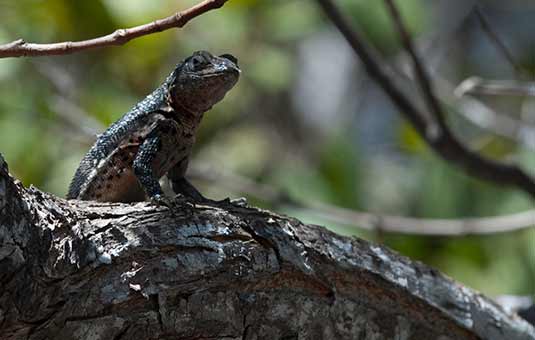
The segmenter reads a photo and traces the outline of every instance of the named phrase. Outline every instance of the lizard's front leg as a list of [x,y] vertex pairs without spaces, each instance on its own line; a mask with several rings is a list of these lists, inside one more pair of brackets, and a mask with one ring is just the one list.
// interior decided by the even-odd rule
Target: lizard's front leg
[[150,134],[141,145],[136,155],[133,165],[133,171],[150,200],[159,205],[165,205],[169,207],[171,206],[170,201],[165,197],[153,168],[153,162],[161,148],[162,144],[161,138],[156,134]]

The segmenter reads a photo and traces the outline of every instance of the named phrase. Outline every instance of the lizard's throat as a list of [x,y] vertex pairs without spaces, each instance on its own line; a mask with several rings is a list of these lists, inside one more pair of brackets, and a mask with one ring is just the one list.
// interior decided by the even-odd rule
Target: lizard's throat
[[198,116],[202,116],[203,112],[199,111],[200,110],[195,110],[188,108],[177,101],[171,100],[169,100],[168,103],[175,111],[176,112],[182,115],[188,115],[193,117]]
[[196,130],[201,122],[204,112],[202,111],[193,111],[178,103],[172,102],[171,105],[175,112],[175,119],[182,125],[192,130]]

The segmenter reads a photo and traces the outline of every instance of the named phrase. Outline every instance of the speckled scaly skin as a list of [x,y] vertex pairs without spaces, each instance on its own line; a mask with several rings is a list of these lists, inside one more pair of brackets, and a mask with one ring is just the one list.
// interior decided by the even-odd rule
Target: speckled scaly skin
[[81,162],[73,178],[67,195],[67,199],[94,200],[104,202],[129,202],[142,201],[148,198],[159,203],[165,200],[158,179],[167,174],[174,192],[195,198],[202,197],[198,192],[184,177],[197,129],[204,113],[223,98],[226,93],[236,84],[240,74],[236,58],[230,55],[214,56],[204,51],[198,51],[177,65],[175,69],[159,87],[112,125],[100,136]]

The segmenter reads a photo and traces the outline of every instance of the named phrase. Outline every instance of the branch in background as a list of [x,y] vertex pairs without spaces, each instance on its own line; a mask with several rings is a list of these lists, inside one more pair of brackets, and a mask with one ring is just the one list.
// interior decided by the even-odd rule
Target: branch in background
[[507,47],[499,37],[492,27],[492,26],[477,4],[474,8],[474,12],[483,30],[487,35],[496,48],[504,57],[510,64],[514,69],[517,74],[521,74],[522,69],[519,65],[514,59],[512,54]]
[[[454,113],[459,115],[479,128],[486,130],[520,144],[526,148],[535,149],[535,125],[529,123],[522,120],[513,118],[508,114],[496,111],[475,97],[469,96],[465,96],[459,97],[463,90],[457,88],[447,80],[441,77],[437,73],[434,77],[437,93],[440,94],[439,98],[443,105],[450,106],[455,108]],[[414,77],[405,71],[399,71],[394,74],[400,79],[395,80],[399,83],[410,81],[414,81]]]
[[535,149],[535,125],[527,123],[518,119],[513,118],[506,114],[497,112],[492,109],[483,103],[469,96],[466,96],[456,101],[456,112],[467,120],[480,128],[485,129],[498,135],[519,143],[524,147],[531,149]]
[[[523,148],[535,149],[535,125],[517,118],[513,118],[511,114],[502,112],[498,112],[477,98],[472,96],[458,96],[463,92],[462,87],[458,89],[446,79],[436,72],[432,72],[434,68],[428,68],[432,73],[431,74],[434,81],[434,87],[438,98],[443,106],[456,108],[451,112],[460,116],[477,127],[520,144]],[[395,77],[396,84],[405,84],[407,81],[414,82],[414,75],[405,67],[398,68],[390,64],[391,73],[391,77]],[[427,42],[427,45],[434,45],[438,42]],[[442,44],[449,45],[452,41],[448,41]],[[401,58],[396,57],[398,62],[402,62]],[[428,59],[425,60],[429,63]]]
[[513,118],[505,114],[498,114],[483,103],[471,96],[472,95],[522,96],[535,96],[535,82],[523,82],[500,80],[487,80],[476,77],[470,77],[462,82],[454,89],[453,93],[457,97],[459,105],[459,112],[470,121],[483,128],[488,129],[501,136],[515,140],[532,149],[535,149],[535,125],[522,120]]
[[434,94],[433,87],[421,61],[413,45],[411,37],[408,31],[404,25],[399,11],[392,0],[385,0],[386,7],[389,11],[404,47],[406,51],[409,55],[413,64],[414,72],[423,93],[423,96],[427,103],[429,109],[433,115],[438,125],[438,130],[435,131],[435,121],[432,126],[428,128],[428,132],[435,133],[440,133],[440,130],[444,130],[446,126],[444,115],[439,102]]
[[383,70],[378,61],[373,58],[364,39],[358,31],[353,29],[337,7],[329,0],[316,0],[329,18],[340,31],[361,60],[370,76],[376,80],[400,111],[411,123],[424,140],[443,158],[462,167],[475,176],[491,181],[497,184],[513,186],[528,193],[535,198],[535,180],[517,166],[505,164],[493,160],[487,159],[468,149],[462,144],[457,139],[445,125],[436,138],[430,138],[427,125],[424,119],[424,115],[414,103],[397,87],[393,83]]
[[[470,96],[465,96],[461,97],[454,95],[456,87],[438,73],[435,66],[426,68],[429,70],[429,76],[433,79],[435,92],[443,107],[453,107],[452,113],[459,115],[469,122],[481,129],[486,130],[494,134],[508,139],[519,144],[524,148],[535,149],[535,125],[523,120],[515,118],[510,114],[503,112],[498,112],[477,98]],[[439,38],[432,41],[420,38],[416,50],[425,50],[431,53],[431,50],[443,46],[448,46],[453,43],[453,35],[458,33],[463,24],[464,20],[457,20],[458,24],[439,45]],[[397,84],[404,84],[408,81],[414,82],[414,75],[405,67],[398,68],[390,65],[390,69],[393,71],[390,75],[394,77]],[[433,63],[438,64],[438,59],[443,59],[448,48],[442,48],[441,56],[426,57],[426,64],[430,65],[430,59],[434,59]],[[473,15],[475,7],[471,5],[467,15]],[[402,58],[395,57],[399,62],[402,62]]]
[[365,230],[404,234],[439,236],[446,236],[485,235],[490,234],[516,231],[528,228],[535,227],[535,209],[513,214],[493,217],[456,219],[422,219],[398,216],[390,216],[374,213],[357,211],[315,201],[305,202],[296,200],[284,191],[237,174],[223,171],[205,166],[199,167],[191,167],[188,173],[190,178],[208,182],[212,185],[219,185],[251,196],[266,202],[276,207],[281,206],[304,211],[308,214],[316,216],[332,222],[355,227]]
[[482,95],[505,96],[535,96],[535,82],[527,82],[504,80],[489,80],[478,77],[470,77],[460,83],[455,90],[455,95],[460,97],[468,94],[471,95]]
[[168,17],[154,21],[150,23],[125,29],[118,29],[113,33],[97,38],[81,41],[71,42],[71,41],[47,44],[27,43],[22,38],[0,46],[0,58],[11,57],[52,55],[64,55],[85,50],[116,45],[122,45],[133,39],[150,34],[167,30],[171,28],[181,28],[192,19],[211,10],[222,7],[228,0],[206,0],[186,10],[174,14]]

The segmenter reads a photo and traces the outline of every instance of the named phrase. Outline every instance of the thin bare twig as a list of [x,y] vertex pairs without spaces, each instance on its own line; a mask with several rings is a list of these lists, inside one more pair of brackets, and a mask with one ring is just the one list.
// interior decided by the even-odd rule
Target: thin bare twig
[[491,24],[478,5],[474,6],[474,12],[480,24],[482,29],[487,35],[495,46],[498,51],[500,52],[513,68],[517,74],[522,74],[522,69],[519,64],[515,61],[514,57],[505,44],[494,30]]
[[[456,87],[447,80],[441,77],[437,73],[433,75],[435,87],[442,105],[456,108],[453,112],[479,128],[503,137],[520,144],[524,148],[535,149],[535,125],[523,120],[513,118],[510,114],[503,112],[498,112],[476,98],[471,96],[464,96],[463,84]],[[394,74],[397,84],[409,81],[414,81],[414,76],[405,70],[400,70]]]
[[14,41],[0,46],[0,58],[28,56],[63,55],[90,49],[116,45],[122,45],[135,38],[177,27],[181,28],[192,19],[211,10],[222,7],[228,0],[205,0],[190,8],[167,17],[146,24],[124,29],[118,29],[114,32],[110,34],[92,39],[72,42],[73,41],[46,44],[30,43],[20,39]]
[[451,236],[482,235],[509,232],[535,227],[535,210],[530,210],[514,214],[500,216],[480,218],[446,219],[423,219],[399,216],[390,216],[366,212],[360,212],[316,202],[309,205],[306,210],[316,215],[337,223],[349,225],[355,225],[367,230],[375,230],[379,229],[383,232],[406,234],[437,236]]
[[506,96],[535,96],[535,82],[528,82],[504,80],[493,80],[483,79],[479,77],[470,77],[460,83],[455,90],[455,95],[460,97],[467,94],[472,95],[483,95]]
[[410,34],[403,23],[400,12],[399,11],[392,0],[385,0],[386,6],[389,11],[401,40],[404,46],[406,51],[410,56],[416,77],[421,88],[429,109],[432,113],[438,124],[438,128],[442,130],[446,124],[444,116],[439,102],[434,94],[433,86],[432,85],[421,61],[413,45]]
[[343,35],[361,60],[369,75],[376,80],[400,111],[411,123],[424,140],[443,158],[462,167],[474,176],[491,181],[498,184],[514,186],[535,198],[535,180],[529,175],[517,166],[506,164],[486,158],[466,148],[451,132],[445,125],[441,133],[437,134],[438,138],[430,138],[424,116],[420,109],[395,85],[382,69],[379,62],[373,58],[364,39],[358,31],[353,29],[346,19],[331,0],[317,0],[322,9]]
[[[429,68],[428,74],[433,80],[435,92],[443,107],[454,107],[453,113],[462,117],[479,128],[508,139],[517,143],[526,148],[535,149],[535,126],[529,122],[511,117],[513,115],[503,112],[498,112],[477,98],[470,96],[464,96],[466,90],[466,94],[472,94],[472,85],[471,78],[467,79],[467,83],[462,82],[459,86],[456,87],[438,73],[435,68]],[[398,68],[391,66],[391,75],[397,84],[405,84],[407,81],[414,82],[414,76],[410,71],[405,68]],[[454,42],[453,34],[457,34],[459,29],[462,25],[462,20],[458,27],[450,32],[451,36],[444,39],[443,45],[447,45]],[[438,40],[431,42],[419,42],[423,45],[438,45]],[[532,84],[518,81],[523,88],[526,84]],[[473,13],[473,5],[468,12]],[[444,51],[442,55],[439,59],[444,58]],[[433,48],[427,47],[426,50],[430,50]],[[522,92],[528,92],[524,88]],[[438,58],[434,55],[433,60]],[[535,93],[535,82],[533,90]],[[422,50],[422,48],[417,48],[417,50]],[[479,79],[475,82],[480,83]],[[429,64],[428,60],[425,61]]]
[[390,216],[376,213],[357,211],[317,201],[303,201],[294,199],[287,193],[270,185],[259,183],[249,178],[230,172],[203,166],[194,166],[188,171],[191,178],[209,182],[213,185],[218,185],[257,198],[274,206],[284,206],[299,210],[332,222],[355,227],[365,230],[393,233],[450,237],[469,235],[483,235],[516,231],[528,228],[535,227],[535,209],[508,215],[480,218],[448,219],[423,219],[399,216]]
[[468,96],[460,98],[456,102],[456,112],[461,116],[479,128],[487,130],[495,134],[511,140],[526,148],[535,149],[535,125],[516,119],[505,113],[499,113],[472,97]]

